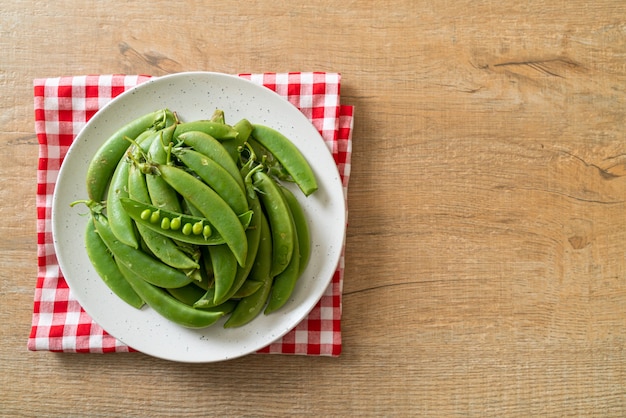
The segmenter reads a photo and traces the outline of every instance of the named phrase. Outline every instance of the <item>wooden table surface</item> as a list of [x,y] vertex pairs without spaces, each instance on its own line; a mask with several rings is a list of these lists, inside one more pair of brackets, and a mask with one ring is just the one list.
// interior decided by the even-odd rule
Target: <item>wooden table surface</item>
[[[0,250],[0,415],[53,416],[304,416],[477,416],[625,416],[626,407],[626,4],[623,0],[607,1],[318,1],[305,5],[280,0],[245,2],[213,1],[92,2],[15,0],[0,9],[0,212],[2,216]],[[222,363],[198,365],[172,363],[140,354],[80,355],[26,351],[36,276],[35,192],[38,145],[34,130],[32,83],[33,78],[93,73],[162,74],[203,69],[227,73],[275,71],[334,71],[342,73],[342,102],[356,106],[343,305],[343,354],[337,358],[272,355],[253,355]]]

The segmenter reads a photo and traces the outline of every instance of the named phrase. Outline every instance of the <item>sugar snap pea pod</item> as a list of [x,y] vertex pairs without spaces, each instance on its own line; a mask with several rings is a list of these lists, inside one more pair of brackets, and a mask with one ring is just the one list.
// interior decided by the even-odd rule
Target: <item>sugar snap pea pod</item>
[[261,287],[263,283],[257,280],[253,280],[249,276],[239,289],[232,297],[234,299],[241,299],[251,295],[257,291]]
[[158,131],[153,128],[151,128],[141,133],[136,139],[135,137],[134,143],[131,143],[131,154],[137,159],[142,158],[142,153],[147,153],[149,148],[154,140],[158,135]]
[[270,151],[290,175],[305,195],[308,196],[318,189],[318,184],[312,169],[304,156],[296,146],[286,137],[281,133],[274,129],[263,125],[253,124],[252,136],[262,145]]
[[177,115],[172,111],[169,109],[165,108],[164,111],[165,115],[165,119],[161,123],[156,125],[156,129],[161,129],[167,127],[178,124],[180,122]]
[[200,278],[202,279],[199,281],[195,281],[192,283],[201,289],[206,292],[210,287],[214,286],[212,267],[210,265],[210,260],[206,254],[208,254],[208,246],[200,247],[202,253],[202,257],[199,261],[201,265],[200,271],[201,275]]
[[224,325],[225,328],[229,328],[242,326],[253,320],[263,309],[267,302],[270,292],[272,284],[272,277],[270,273],[271,267],[271,254],[272,250],[271,235],[267,219],[263,216],[261,221],[261,234],[259,246],[255,262],[249,274],[248,282],[254,281],[261,284],[260,288],[255,292],[241,299],[229,318]]
[[252,138],[249,138],[247,142],[259,161],[263,161],[263,165],[266,167],[266,171],[269,175],[285,181],[293,182],[293,179],[279,161],[274,156],[272,153]]
[[106,202],[106,212],[110,227],[114,234],[121,242],[134,248],[138,248],[138,241],[132,221],[121,205],[120,199],[128,196],[128,189],[129,173],[131,162],[129,158],[123,157],[117,166],[111,180]]
[[[157,286],[165,288],[172,288],[181,287],[190,283],[192,280],[181,271],[167,265],[138,249],[133,248],[122,243],[114,236],[103,215],[95,216],[96,221],[95,226],[97,232],[101,238],[113,255],[118,265],[122,264],[133,271],[144,280]],[[140,296],[142,294],[135,289]]]
[[201,298],[192,305],[194,309],[203,309],[212,308],[216,306],[214,300],[215,291],[215,287],[209,287]]
[[248,249],[248,242],[245,231],[237,215],[223,199],[207,185],[192,175],[177,167],[166,165],[158,165],[156,168],[165,181],[200,211],[222,237],[237,259],[239,265],[245,265]]
[[225,116],[224,111],[220,109],[216,109],[213,114],[210,120],[214,122],[220,123],[223,124],[225,123]]
[[183,198],[181,203],[182,211],[183,212],[192,216],[199,217],[203,217],[202,213],[192,204],[186,199]]
[[212,159],[222,166],[227,171],[231,174],[243,190],[245,187],[235,159],[230,158],[229,153],[223,145],[232,141],[220,142],[209,135],[205,133],[197,131],[189,131],[178,136],[178,139],[183,141],[184,144],[191,147],[202,154]]
[[[181,251],[183,251],[189,257],[199,263],[201,256],[200,246],[183,242],[181,241],[173,240]],[[162,224],[167,224],[167,221],[161,220]]]
[[139,250],[152,257],[154,257],[150,249],[141,238],[139,241]]
[[199,268],[195,268],[191,269],[180,269],[191,279],[192,283],[200,283],[202,280],[202,276]]
[[172,239],[185,243],[200,245],[219,245],[225,242],[224,238],[220,235],[206,218],[193,216],[161,209],[153,205],[147,204],[128,198],[123,198],[121,201],[122,205],[131,218],[138,224],[142,225]]
[[220,141],[223,141],[236,139],[237,135],[237,131],[230,125],[208,120],[196,120],[198,121],[184,122],[177,124],[174,134],[174,139],[177,139],[182,133],[192,131],[200,131],[205,133]]
[[167,109],[153,111],[130,122],[111,135],[100,147],[90,162],[87,171],[86,181],[88,197],[94,201],[102,201],[110,179],[118,163],[130,145],[130,143],[126,138],[136,139],[141,133],[151,128],[158,128],[164,126],[173,114]]
[[[147,176],[146,181],[150,197],[152,204],[160,208],[176,212],[181,212],[180,204],[177,192],[159,176]],[[163,132],[159,139],[153,142],[148,152],[150,161],[160,164],[167,164],[167,153],[164,146],[169,144],[172,139],[174,125]]]
[[145,176],[151,203],[159,208],[175,212],[182,212],[177,192],[159,176]]
[[248,210],[248,206],[244,190],[239,185],[233,176],[214,160],[196,151],[189,149],[178,149],[173,152],[181,161],[185,166],[194,172],[226,202],[236,214],[240,214]]
[[159,208],[175,212],[181,212],[181,208],[177,192],[159,176],[145,176],[151,203]]
[[258,194],[265,210],[271,230],[273,244],[272,263],[272,276],[276,276],[286,268],[292,257],[294,246],[294,226],[291,218],[291,214],[285,198],[274,180],[262,171],[258,171],[253,174],[254,186],[260,191]]
[[228,292],[233,284],[237,271],[238,262],[237,261],[229,247],[225,245],[208,246],[214,279],[215,292],[214,297],[214,302],[221,301]]
[[135,138],[134,139],[135,143],[140,144],[144,143],[144,141],[148,138],[152,137],[156,134],[157,130],[153,127],[151,127],[142,132]]
[[134,290],[120,271],[108,248],[97,233],[95,229],[94,220],[92,218],[87,224],[85,235],[85,243],[87,254],[97,273],[112,292],[125,302],[138,309],[144,305],[144,301]]
[[192,283],[192,284],[187,285],[180,288],[170,289],[166,289],[173,297],[189,306],[193,306],[194,303],[200,299],[201,299],[205,292],[199,287]]
[[[130,147],[127,152],[126,156],[132,161],[145,161],[149,149],[151,145],[156,139],[160,135],[158,131],[154,132],[151,128],[151,130],[145,132],[138,137]],[[144,134],[149,134],[145,136]]]
[[296,235],[296,230],[294,224],[294,246],[293,255],[288,265],[282,272],[274,277],[268,302],[264,312],[267,315],[281,308],[290,298],[300,274],[299,264],[300,260],[299,251],[299,244]]
[[[144,242],[154,256],[168,265],[178,269],[199,269],[198,263],[191,258],[170,238],[148,227],[143,223],[136,222],[137,229]],[[150,203],[150,198],[146,183],[145,176],[135,164],[130,167],[128,193],[128,197],[143,203]]]
[[249,204],[252,210],[253,214],[250,226],[245,232],[248,245],[246,260],[245,265],[239,265],[232,285],[227,293],[220,299],[215,298],[214,302],[218,305],[223,302],[232,298],[238,291],[246,280],[254,263],[259,246],[261,231],[260,227],[261,219],[263,215],[259,200],[258,198],[249,198]]
[[261,234],[260,222],[263,215],[258,198],[250,198],[249,203],[253,213],[252,220],[249,227],[246,231],[246,236],[248,243],[248,250],[246,262],[244,266],[238,266],[236,275],[233,284],[226,295],[223,296],[221,300],[216,300],[214,296],[215,294],[215,287],[210,287],[204,297],[193,305],[197,308],[205,308],[217,305],[232,298],[238,291],[246,280],[254,263],[259,246]]
[[308,264],[310,256],[310,233],[305,213],[302,207],[293,193],[285,187],[279,184],[280,189],[283,193],[292,215],[298,240],[299,256],[299,275],[301,275]]
[[192,307],[178,300],[162,289],[147,282],[137,275],[136,270],[132,270],[120,263],[120,270],[125,276],[135,290],[145,301],[156,312],[166,319],[184,327],[193,329],[204,328],[212,325],[225,315],[231,312],[234,307],[234,302],[230,302],[213,308],[200,310]]
[[[147,204],[128,198],[122,198],[121,203],[125,210],[136,223],[140,223],[164,235],[177,241],[181,247],[185,244],[206,246],[207,245],[217,245],[224,244],[225,240],[205,217],[189,215],[185,213],[168,211],[157,207],[153,205]],[[245,229],[249,227],[253,216],[253,211],[249,210],[238,217],[243,228]]]
[[233,161],[237,162],[239,159],[240,147],[242,147],[249,138],[252,131],[252,124],[248,120],[244,118],[237,122],[233,127],[238,133],[237,137],[233,140],[229,141],[224,141],[223,144],[224,147],[227,151]]
[[238,133],[237,140],[243,145],[249,138],[253,129],[253,125],[246,119],[244,118],[240,120],[233,126]]
[[167,153],[166,149],[173,140],[173,135],[176,125],[171,126],[166,128],[159,131],[159,136],[158,134],[157,140],[152,143],[149,149],[150,156],[150,160],[155,163],[162,164],[167,163]]

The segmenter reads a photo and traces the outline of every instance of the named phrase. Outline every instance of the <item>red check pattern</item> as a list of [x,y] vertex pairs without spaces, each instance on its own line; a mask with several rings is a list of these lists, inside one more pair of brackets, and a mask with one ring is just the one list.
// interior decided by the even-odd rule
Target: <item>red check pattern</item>
[[[35,130],[39,141],[39,159],[36,196],[37,222],[38,274],[35,290],[32,325],[27,347],[32,351],[99,353],[135,351],[110,335],[90,318],[72,295],[57,262],[52,239],[51,213],[52,197],[61,164],[71,143],[86,123],[102,106],[121,93],[147,80],[151,76],[133,75],[88,75],[35,79],[34,84]],[[340,75],[336,73],[311,72],[239,74],[239,76],[273,90],[297,107],[319,131],[332,153],[341,174],[346,199],[349,178],[354,107],[340,104]],[[344,258],[343,253],[331,283],[308,317],[286,335],[258,352],[263,353],[338,356],[342,349],[341,332],[342,290],[344,271]]]

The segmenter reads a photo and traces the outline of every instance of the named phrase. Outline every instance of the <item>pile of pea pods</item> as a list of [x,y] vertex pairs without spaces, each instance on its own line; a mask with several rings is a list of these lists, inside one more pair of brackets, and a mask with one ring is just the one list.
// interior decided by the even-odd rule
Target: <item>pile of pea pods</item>
[[289,299],[308,262],[310,254],[310,235],[304,211],[297,199],[283,182],[294,182],[306,197],[319,188],[313,172],[304,156],[292,142],[277,130],[243,119],[232,125],[226,123],[223,111],[217,109],[209,120],[183,121],[170,109],[159,109],[136,119],[120,128],[103,143],[89,163],[86,180],[88,199],[73,203],[86,203],[90,210],[85,236],[87,254],[97,273],[115,295],[139,310],[146,304],[167,319],[188,328],[204,328],[227,316],[223,327],[237,327],[247,324],[261,313],[269,314],[281,308]]

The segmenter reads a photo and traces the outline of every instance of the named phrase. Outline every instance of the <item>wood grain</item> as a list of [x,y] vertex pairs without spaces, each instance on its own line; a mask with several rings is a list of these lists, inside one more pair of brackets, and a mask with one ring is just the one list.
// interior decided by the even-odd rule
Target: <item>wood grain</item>
[[[304,6],[280,0],[249,2],[92,2],[16,0],[0,9],[0,212],[2,216],[0,250],[0,415],[13,416],[297,416],[625,416],[626,407],[626,11],[624,1],[431,1],[315,2]],[[337,359],[295,356],[254,355],[224,363],[203,365],[176,364],[140,355],[65,355],[26,351],[36,274],[35,204],[37,147],[33,124],[32,78],[93,73],[163,74],[193,70],[240,72],[317,70],[342,72],[342,102],[356,106],[343,305],[343,354]]]

